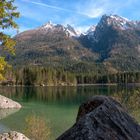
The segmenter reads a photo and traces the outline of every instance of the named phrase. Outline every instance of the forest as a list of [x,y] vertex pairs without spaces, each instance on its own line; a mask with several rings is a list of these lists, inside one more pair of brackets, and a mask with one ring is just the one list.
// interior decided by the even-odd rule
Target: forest
[[119,84],[136,83],[140,83],[140,72],[120,72],[112,74],[106,72],[102,72],[102,73],[98,71],[89,72],[87,71],[71,71],[64,68],[44,67],[33,66],[31,67],[26,67],[22,68],[10,69],[5,72],[5,80],[0,83],[3,85],[24,85],[28,86],[32,85],[37,86],[35,85],[42,86],[74,86],[82,84]]

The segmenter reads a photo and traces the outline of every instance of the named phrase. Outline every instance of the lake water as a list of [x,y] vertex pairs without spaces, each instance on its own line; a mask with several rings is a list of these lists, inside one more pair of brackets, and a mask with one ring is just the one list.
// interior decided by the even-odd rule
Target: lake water
[[140,123],[140,86],[136,86],[132,85],[130,86],[95,86],[67,87],[0,87],[0,94],[17,101],[22,104],[23,108],[20,110],[7,111],[6,113],[2,110],[0,110],[0,130],[1,132],[5,131],[14,130],[21,132],[24,132],[26,126],[25,125],[25,120],[27,116],[31,114],[35,114],[39,116],[43,116],[48,123],[51,130],[51,139],[53,140],[73,125],[75,121],[77,115],[78,109],[80,104],[93,96],[98,95],[104,95],[111,96],[122,103],[127,109],[129,113],[135,117],[137,121],[139,121]]

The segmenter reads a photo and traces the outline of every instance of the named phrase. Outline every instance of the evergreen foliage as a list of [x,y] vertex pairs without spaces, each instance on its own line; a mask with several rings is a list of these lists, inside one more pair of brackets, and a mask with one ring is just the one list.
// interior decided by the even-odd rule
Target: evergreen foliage
[[[14,47],[16,43],[15,42],[12,38],[4,33],[4,30],[10,28],[17,28],[17,24],[15,23],[14,19],[19,17],[19,13],[15,11],[18,8],[13,5],[14,1],[15,0],[3,0],[1,1],[0,2],[0,45],[1,51],[5,50],[13,54],[15,53]],[[0,80],[3,80],[4,79],[3,74],[7,66],[8,66],[6,61],[5,61],[4,57],[1,56],[0,59]]]

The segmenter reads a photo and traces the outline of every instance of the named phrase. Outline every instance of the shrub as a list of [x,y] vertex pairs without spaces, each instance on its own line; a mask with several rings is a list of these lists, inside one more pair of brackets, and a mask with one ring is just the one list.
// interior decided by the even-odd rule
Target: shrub
[[51,135],[50,127],[48,127],[48,123],[46,121],[44,117],[41,117],[34,114],[35,115],[30,115],[26,117],[25,122],[25,126],[26,124],[25,129],[25,135],[27,135],[30,139],[35,140],[46,140],[50,139],[50,133]]

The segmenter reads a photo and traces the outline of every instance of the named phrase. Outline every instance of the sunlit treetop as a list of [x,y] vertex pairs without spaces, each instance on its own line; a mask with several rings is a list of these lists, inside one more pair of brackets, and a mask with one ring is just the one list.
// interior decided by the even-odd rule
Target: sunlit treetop
[[[19,17],[19,13],[15,10],[17,10],[17,7],[12,4],[14,4],[14,0],[1,0],[0,3],[0,45],[1,49],[0,50],[6,50],[11,53],[14,54],[15,54],[14,45],[15,47],[16,42],[12,39],[8,35],[3,32],[5,29],[14,28],[12,29],[17,28],[18,28],[18,27],[15,21],[14,20]],[[0,80],[3,79],[3,74],[5,70],[5,68],[7,65],[7,64],[2,56],[1,58],[0,56]]]

